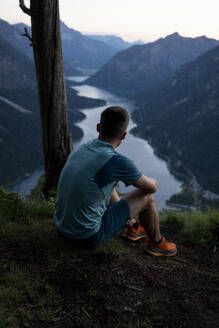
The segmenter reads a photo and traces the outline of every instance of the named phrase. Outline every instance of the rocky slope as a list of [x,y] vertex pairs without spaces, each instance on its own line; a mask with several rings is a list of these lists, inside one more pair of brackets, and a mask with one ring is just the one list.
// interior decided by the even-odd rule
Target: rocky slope
[[161,86],[163,82],[185,63],[193,60],[203,53],[218,45],[219,41],[213,39],[209,39],[203,36],[196,38],[189,38],[181,37],[177,32],[171,35],[148,44],[134,46],[117,54],[95,74],[85,82],[89,84],[103,88],[113,92],[121,96],[129,97],[133,97],[140,93],[150,91]]
[[144,138],[149,138],[159,153],[170,158],[172,164],[172,168],[179,173],[186,173],[191,172],[198,180],[201,186],[214,192],[219,193],[219,173],[218,169],[219,155],[219,49],[219,45],[194,61],[185,65],[170,78],[162,88],[149,94],[143,95],[137,105],[138,109],[134,114],[134,118],[138,125],[134,133]]

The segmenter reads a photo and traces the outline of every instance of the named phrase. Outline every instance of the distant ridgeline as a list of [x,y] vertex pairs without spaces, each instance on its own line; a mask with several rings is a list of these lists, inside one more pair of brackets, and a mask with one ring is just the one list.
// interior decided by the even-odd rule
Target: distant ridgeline
[[120,37],[113,35],[91,35],[93,34],[87,36],[91,37],[89,38],[95,39],[101,41],[105,43],[109,46],[113,48],[117,51],[120,51],[129,48],[134,45],[141,44],[145,44],[140,40],[133,42],[129,42],[125,41]]
[[88,79],[84,83],[103,88],[121,96],[132,98],[142,93],[147,92],[159,87],[180,68],[180,66],[196,58],[205,52],[218,45],[219,41],[213,39],[209,39],[205,37],[189,38],[181,37],[177,32],[165,38],[162,38],[154,42],[143,45],[136,45],[128,49],[118,53],[95,74]]
[[150,140],[160,154],[168,157],[171,162],[171,168],[176,172],[188,175],[193,174],[204,189],[205,188],[219,194],[219,171],[218,167],[219,159],[219,45],[190,63],[186,64],[171,77],[160,89],[153,92],[142,95],[137,104],[137,111],[134,112],[134,119],[138,125],[134,130],[134,134]]
[[[20,30],[0,19],[0,117],[0,186],[7,181],[14,182],[17,177],[22,176],[27,173],[31,173],[43,164],[43,155],[41,138],[41,128],[39,108],[37,92],[37,86],[35,78],[32,50],[27,39],[21,36]],[[70,83],[67,82],[68,111],[69,129],[72,133],[74,142],[82,137],[82,130],[73,124],[85,117],[78,109],[98,106],[106,104],[103,100],[92,99],[77,96],[77,92],[70,88]]]
[[[117,52],[124,49],[124,43],[127,49],[129,47],[133,44],[126,43],[121,38],[120,42],[116,42],[117,46],[114,45],[115,41],[113,43],[107,41],[106,37],[100,37],[98,38],[86,36],[75,30],[67,27],[62,21],[61,23],[61,28],[62,42],[64,63],[65,71],[66,75],[80,75],[81,73],[80,68],[85,69],[98,69],[110,59]],[[16,45],[17,48],[23,52],[24,48],[27,55],[32,58],[32,50],[29,46],[27,41],[23,36],[19,35],[24,32],[25,24],[20,23],[13,25],[16,34],[16,38],[20,41],[15,43],[14,44],[14,39],[12,45]],[[113,40],[117,40],[116,36],[112,36]],[[9,41],[14,38],[11,36]],[[29,26],[27,30],[30,30]]]

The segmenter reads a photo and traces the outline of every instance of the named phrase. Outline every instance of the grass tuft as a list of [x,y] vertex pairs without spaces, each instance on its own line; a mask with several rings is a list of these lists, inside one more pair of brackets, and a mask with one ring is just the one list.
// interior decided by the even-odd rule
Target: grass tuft
[[219,212],[215,210],[209,210],[205,212],[200,212],[196,211],[192,212],[180,212],[168,211],[161,216],[161,224],[169,228],[169,229],[177,232],[183,241],[192,244],[194,244],[214,246],[219,244]]

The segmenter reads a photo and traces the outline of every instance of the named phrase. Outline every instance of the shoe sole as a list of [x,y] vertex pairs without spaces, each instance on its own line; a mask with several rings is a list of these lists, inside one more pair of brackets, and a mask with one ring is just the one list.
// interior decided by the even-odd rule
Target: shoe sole
[[130,234],[125,234],[124,237],[132,241],[136,241],[140,239],[148,237],[147,236],[147,234],[145,233],[140,234],[135,236]]
[[149,253],[150,255],[157,256],[168,256],[166,257],[175,256],[177,253],[177,249],[174,251],[172,251],[168,253],[163,252],[163,253],[158,250],[157,251],[153,251],[148,249],[145,249],[145,252]]

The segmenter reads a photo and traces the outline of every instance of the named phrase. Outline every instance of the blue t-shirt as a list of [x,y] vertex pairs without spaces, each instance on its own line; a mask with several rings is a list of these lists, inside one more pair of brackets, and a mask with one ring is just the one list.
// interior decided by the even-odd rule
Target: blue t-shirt
[[55,218],[55,222],[59,230],[64,234],[73,239],[81,239],[89,237],[97,232],[100,227],[102,217],[110,201],[114,187],[122,180],[127,186],[137,181],[142,175],[131,160],[115,151],[111,144],[98,139],[93,140],[80,146],[78,150],[71,153],[60,175],[57,192]]

